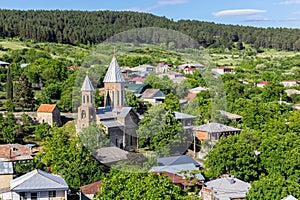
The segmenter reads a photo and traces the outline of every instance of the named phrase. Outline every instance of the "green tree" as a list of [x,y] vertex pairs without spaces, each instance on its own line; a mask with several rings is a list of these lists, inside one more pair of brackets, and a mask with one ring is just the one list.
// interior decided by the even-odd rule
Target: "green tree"
[[180,103],[178,97],[172,93],[170,93],[166,95],[165,99],[164,104],[163,103],[165,109],[168,111],[180,111]]
[[150,174],[141,173],[137,173],[111,172],[110,176],[104,179],[101,187],[100,194],[95,195],[95,199],[157,199],[191,199],[192,197],[175,185],[172,182],[168,177],[164,175],[160,175],[149,173]]
[[261,177],[258,181],[254,181],[251,185],[251,187],[246,197],[247,200],[266,200],[264,199],[280,200],[289,195],[292,195],[296,197],[296,198],[300,198],[299,191],[300,186],[299,183],[289,180],[285,179],[280,173],[269,176],[265,176]]
[[23,74],[22,74],[19,80],[19,82],[16,86],[15,93],[14,101],[17,102],[18,105],[22,107],[23,111],[24,109],[25,108],[33,108],[34,99],[34,95],[31,87],[31,83],[28,81],[27,77]]
[[6,95],[7,99],[13,100],[13,86],[12,77],[10,72],[10,68],[9,67],[7,71],[7,75],[6,90]]
[[49,170],[53,173],[61,175],[66,181],[71,189],[76,189],[80,186],[94,182],[100,180],[102,176],[102,168],[97,161],[92,158],[91,154],[80,142],[77,138],[70,136],[70,134],[74,135],[74,128],[69,130],[65,127],[57,128],[59,127],[55,127],[51,129],[48,137],[46,139],[44,144],[43,153],[39,154],[36,160],[38,162],[38,166],[45,166],[43,167]]

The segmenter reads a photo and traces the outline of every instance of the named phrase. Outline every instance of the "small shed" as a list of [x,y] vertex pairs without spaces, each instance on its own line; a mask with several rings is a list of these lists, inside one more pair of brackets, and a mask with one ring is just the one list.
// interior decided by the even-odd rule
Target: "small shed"
[[51,126],[53,126],[55,122],[57,126],[61,126],[62,124],[61,119],[60,112],[56,104],[41,104],[37,111],[37,119],[39,123],[47,123]]

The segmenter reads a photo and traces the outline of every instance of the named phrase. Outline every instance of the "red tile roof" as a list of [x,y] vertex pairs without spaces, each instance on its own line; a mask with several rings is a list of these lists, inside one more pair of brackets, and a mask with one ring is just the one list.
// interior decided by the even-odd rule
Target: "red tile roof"
[[32,159],[34,154],[38,152],[36,151],[38,150],[30,148],[24,145],[18,144],[2,144],[4,145],[0,145],[0,161],[12,161],[23,160]]
[[[172,183],[176,184],[180,184],[184,186],[193,186],[195,185],[190,182],[186,180],[182,177],[178,175],[167,172],[159,172],[156,174],[164,174],[170,178],[172,182]],[[199,180],[198,184],[200,185],[202,184]]]
[[145,78],[141,77],[134,77],[136,78],[132,78],[131,81],[142,82],[146,81],[145,80]]
[[268,84],[270,82],[268,81],[264,81],[259,83],[257,84]]
[[86,185],[80,187],[81,192],[85,195],[92,194],[97,194],[99,192],[101,184],[102,184],[102,181],[100,181]]
[[195,99],[197,95],[196,93],[188,93],[187,99],[188,98],[190,100]]
[[56,104],[41,104],[37,111],[38,112],[52,113],[56,107]]

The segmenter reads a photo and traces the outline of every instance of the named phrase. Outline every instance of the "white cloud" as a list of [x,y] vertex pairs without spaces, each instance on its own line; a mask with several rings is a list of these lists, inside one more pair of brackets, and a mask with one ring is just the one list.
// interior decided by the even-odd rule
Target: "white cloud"
[[277,2],[274,4],[281,5],[289,5],[296,4],[300,4],[300,0],[287,0],[285,1]]
[[225,10],[214,13],[212,14],[216,17],[233,16],[249,15],[260,14],[258,13],[263,13],[267,12],[266,10],[250,9],[237,9],[235,10]]
[[158,1],[158,4],[161,5],[174,5],[187,3],[190,1],[188,0],[162,0]]

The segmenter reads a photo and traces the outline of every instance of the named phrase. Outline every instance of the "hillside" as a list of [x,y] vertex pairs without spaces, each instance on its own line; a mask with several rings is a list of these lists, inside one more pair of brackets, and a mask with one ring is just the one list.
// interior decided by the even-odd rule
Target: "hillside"
[[[200,46],[207,47],[219,47],[232,48],[236,42],[251,44],[255,49],[264,48],[274,48],[280,50],[300,50],[300,30],[296,29],[280,28],[260,28],[231,25],[225,25],[206,22],[186,20],[174,21],[164,17],[160,17],[150,14],[125,11],[68,11],[54,10],[50,11],[40,10],[31,10],[27,11],[13,10],[0,10],[0,37],[12,37],[17,36],[43,42],[52,42],[72,44],[90,44],[99,43],[114,35],[123,31],[136,28],[151,27],[158,27],[176,30],[185,33],[197,41]],[[152,37],[153,42],[157,42],[158,38]]]

